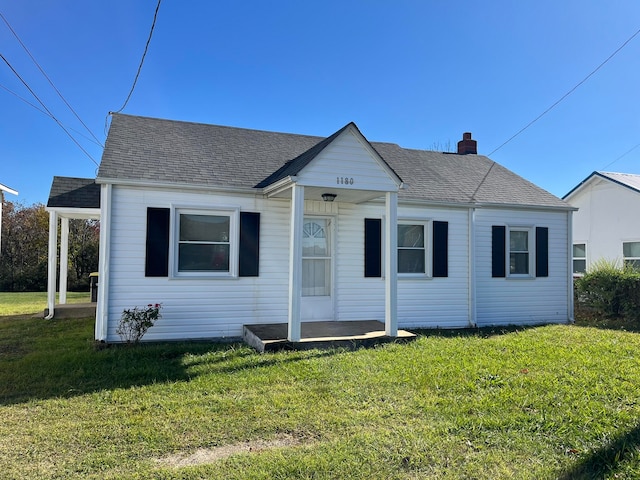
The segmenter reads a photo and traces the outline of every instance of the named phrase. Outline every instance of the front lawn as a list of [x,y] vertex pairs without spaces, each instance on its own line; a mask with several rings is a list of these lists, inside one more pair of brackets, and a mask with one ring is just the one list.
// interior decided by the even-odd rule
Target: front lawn
[[185,479],[216,478],[391,479],[450,478],[505,479],[640,478],[640,335],[633,333],[572,326],[549,326],[511,331],[425,332],[414,343],[350,351],[337,350],[259,354],[240,344],[203,343],[170,343],[96,349],[92,340],[93,320],[51,320],[0,318],[0,476],[7,478],[142,478]]
[[[0,316],[18,315],[42,313],[47,306],[47,292],[0,292]],[[90,302],[90,292],[67,292],[67,303],[81,303]],[[58,302],[59,295],[56,293],[56,302]]]

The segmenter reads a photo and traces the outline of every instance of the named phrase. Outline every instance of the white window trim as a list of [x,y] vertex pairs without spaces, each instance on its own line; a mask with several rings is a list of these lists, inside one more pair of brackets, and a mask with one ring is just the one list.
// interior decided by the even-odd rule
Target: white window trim
[[[535,226],[510,225],[506,225],[506,245],[505,252],[506,256],[505,261],[507,278],[518,279],[530,279],[535,278],[535,230]],[[511,264],[510,260],[511,252],[511,247],[510,236],[512,231],[527,231],[528,235],[528,246],[529,262],[528,273],[525,274],[511,273]]]
[[623,267],[626,266],[626,262],[627,260],[636,261],[640,261],[640,257],[625,257],[624,252],[624,244],[629,243],[640,243],[640,240],[636,239],[632,239],[634,240],[623,240],[621,245],[622,249],[622,259]]
[[[572,260],[571,264],[572,270],[572,276],[583,276],[586,272],[587,267],[588,263],[588,242],[584,241],[573,241],[572,246]],[[585,272],[579,273],[574,272],[574,264],[575,260],[585,260]],[[584,245],[585,253],[584,257],[577,257],[573,255],[573,247],[577,245]]]
[[[240,207],[236,206],[220,206],[212,207],[208,206],[180,205],[172,205],[170,219],[171,226],[170,231],[170,245],[169,254],[170,258],[169,263],[170,268],[169,275],[170,279],[223,279],[238,278],[239,233],[239,225]],[[179,272],[178,265],[179,219],[181,214],[187,214],[221,216],[230,216],[229,249],[229,271],[193,272]]]
[[[432,278],[432,252],[433,246],[432,223],[431,219],[405,217],[398,218],[397,225],[423,225],[424,244],[424,253],[425,257],[424,261],[425,269],[425,273],[404,273],[397,271],[398,279],[428,279]],[[398,245],[395,254],[397,255],[401,247]]]

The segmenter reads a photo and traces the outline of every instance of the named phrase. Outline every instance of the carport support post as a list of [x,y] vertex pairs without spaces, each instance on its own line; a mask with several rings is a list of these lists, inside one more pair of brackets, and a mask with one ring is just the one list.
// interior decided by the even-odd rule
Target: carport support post
[[290,245],[289,272],[289,300],[288,323],[288,335],[287,337],[290,342],[299,342],[301,338],[301,297],[302,265],[302,230],[304,206],[304,187],[294,184],[291,193]]
[[49,234],[48,257],[48,277],[47,298],[48,314],[46,319],[51,319],[54,315],[56,289],[57,259],[58,256],[57,247],[58,214],[53,210],[49,212]]
[[67,290],[68,264],[69,234],[69,218],[63,217],[61,219],[61,234],[60,257],[60,269],[59,292],[59,304],[66,304]]
[[387,192],[385,200],[386,219],[385,226],[385,242],[386,246],[385,263],[385,335],[392,337],[397,337],[398,332],[397,317],[397,192]]

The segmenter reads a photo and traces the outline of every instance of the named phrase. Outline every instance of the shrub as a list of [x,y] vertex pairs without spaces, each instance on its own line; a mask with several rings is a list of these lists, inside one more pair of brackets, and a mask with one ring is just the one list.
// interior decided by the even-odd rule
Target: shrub
[[606,261],[595,262],[593,267],[582,277],[574,280],[577,306],[586,307],[593,310],[595,314],[604,316],[609,318],[622,317],[630,321],[640,320],[640,272],[633,268],[621,266],[616,262]]
[[132,309],[125,309],[122,314],[120,322],[115,332],[127,343],[138,343],[150,327],[152,327],[157,320],[161,318],[160,310],[163,305],[157,304],[149,304],[145,307],[135,307]]

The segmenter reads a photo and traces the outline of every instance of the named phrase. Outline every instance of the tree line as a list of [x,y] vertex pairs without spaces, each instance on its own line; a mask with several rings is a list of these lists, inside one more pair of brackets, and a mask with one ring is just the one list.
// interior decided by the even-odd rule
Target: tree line
[[[49,220],[49,215],[42,203],[26,206],[19,203],[6,202],[2,210],[2,223],[0,261],[0,291],[9,292],[36,291],[45,291],[47,287]],[[70,220],[69,224],[68,287],[70,291],[89,291],[89,274],[98,269],[99,241],[99,220]],[[58,246],[60,241],[60,234],[58,234]]]

